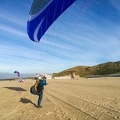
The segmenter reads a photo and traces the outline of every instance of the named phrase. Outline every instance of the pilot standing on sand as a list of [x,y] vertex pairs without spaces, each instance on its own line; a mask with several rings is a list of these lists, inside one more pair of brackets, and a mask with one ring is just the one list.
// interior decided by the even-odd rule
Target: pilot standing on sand
[[37,92],[38,97],[39,95],[38,100],[37,107],[40,108],[42,107],[41,104],[43,96],[44,86],[48,85],[47,84],[45,75],[44,77],[43,75],[40,80],[39,77],[36,77],[36,82],[34,86],[34,87]]

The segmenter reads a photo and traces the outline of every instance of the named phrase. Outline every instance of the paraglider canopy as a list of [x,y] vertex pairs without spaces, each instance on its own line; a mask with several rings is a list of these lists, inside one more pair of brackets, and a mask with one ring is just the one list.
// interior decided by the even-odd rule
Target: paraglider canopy
[[16,73],[19,79],[19,82],[24,82],[24,81],[20,76],[20,72],[16,71],[13,72]]
[[27,30],[29,38],[33,41],[38,42],[39,42],[41,38],[44,34],[46,31],[57,18],[70,6],[77,0],[34,0],[29,14],[29,18],[27,24]]
[[18,71],[14,71],[14,74],[15,72],[18,76],[19,77],[20,77],[20,73]]

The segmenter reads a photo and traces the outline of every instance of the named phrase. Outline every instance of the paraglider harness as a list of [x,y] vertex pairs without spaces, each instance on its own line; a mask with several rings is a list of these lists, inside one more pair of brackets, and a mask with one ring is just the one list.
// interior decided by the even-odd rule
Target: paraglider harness
[[[46,85],[46,80],[39,80],[38,84],[37,85],[35,90],[35,86],[33,85],[32,87],[31,85],[30,92],[35,95],[40,95],[42,92],[44,88],[44,85]],[[37,90],[36,91],[36,89],[37,89]]]

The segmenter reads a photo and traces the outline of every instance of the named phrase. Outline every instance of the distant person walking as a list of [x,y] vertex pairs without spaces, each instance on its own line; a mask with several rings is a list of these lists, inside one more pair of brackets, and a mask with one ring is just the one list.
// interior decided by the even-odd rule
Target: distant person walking
[[34,86],[31,87],[30,91],[31,93],[39,96],[38,99],[37,107],[40,108],[42,107],[41,104],[43,96],[44,86],[46,86],[47,85],[46,78],[45,76],[41,76],[40,80],[39,77],[35,77],[36,83],[35,82]]

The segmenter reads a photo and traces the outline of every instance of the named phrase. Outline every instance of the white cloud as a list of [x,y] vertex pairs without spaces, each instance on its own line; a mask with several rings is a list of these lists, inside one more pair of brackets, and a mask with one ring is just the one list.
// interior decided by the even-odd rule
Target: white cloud
[[2,11],[0,12],[3,14],[0,14],[0,19],[4,21],[6,21],[10,23],[12,22],[13,23],[17,25],[19,25],[25,27],[24,20],[21,19],[23,18],[19,18],[16,16],[11,14],[7,11],[8,12]]
[[27,34],[21,31],[19,31],[19,30],[8,26],[2,25],[0,25],[0,30],[5,31],[8,35],[8,33],[16,36],[27,37]]

